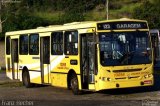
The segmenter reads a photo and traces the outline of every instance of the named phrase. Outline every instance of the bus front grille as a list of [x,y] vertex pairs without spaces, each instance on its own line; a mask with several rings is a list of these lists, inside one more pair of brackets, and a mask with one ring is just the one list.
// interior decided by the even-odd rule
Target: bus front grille
[[140,69],[132,69],[120,70],[114,70],[112,71],[116,73],[117,72],[132,72],[141,71],[143,69],[138,68]]
[[130,76],[126,77],[123,77],[115,78],[115,80],[120,80],[129,79],[127,80],[133,79],[137,79],[141,76],[135,76],[131,77],[133,76],[129,77]]

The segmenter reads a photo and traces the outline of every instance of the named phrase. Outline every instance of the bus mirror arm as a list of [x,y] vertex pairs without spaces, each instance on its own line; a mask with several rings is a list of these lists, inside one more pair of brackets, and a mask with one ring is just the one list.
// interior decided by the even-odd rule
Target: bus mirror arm
[[94,74],[97,75],[98,73],[98,68],[97,57],[98,59],[97,54],[97,49],[98,49],[97,45],[99,45],[98,38],[98,36],[94,30],[93,37],[94,35],[94,59],[95,63],[94,68]]
[[96,45],[99,44],[98,38],[98,34],[97,36],[96,32],[93,33],[94,37],[94,42]]

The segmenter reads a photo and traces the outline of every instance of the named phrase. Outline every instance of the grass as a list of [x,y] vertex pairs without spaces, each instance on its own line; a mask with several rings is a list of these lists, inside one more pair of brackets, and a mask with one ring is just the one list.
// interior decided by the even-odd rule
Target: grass
[[132,4],[122,5],[124,6],[120,9],[116,10],[110,10],[109,13],[110,13],[110,17],[114,19],[117,18],[132,18],[132,15],[134,11],[134,9],[139,7],[140,5],[140,3],[130,3]]
[[[109,9],[109,19],[125,18],[132,18],[132,14],[133,14],[135,8],[137,8],[142,4],[140,3],[131,3],[127,1],[129,0],[124,1],[126,0],[124,0],[123,3],[122,7],[119,9]],[[95,9],[91,11],[90,11],[85,14],[85,20],[89,21],[90,20],[105,20],[106,18],[106,13],[105,9],[100,11],[98,11]]]
[[[139,7],[141,3],[140,2],[136,3],[130,2],[132,1],[124,0],[119,0],[115,2],[116,4],[121,5],[121,8],[119,9],[109,9],[109,19],[114,19],[127,17],[125,18],[132,18],[132,15],[134,8],[138,8]],[[36,11],[33,13],[34,15],[39,17],[45,20],[50,22],[52,24],[54,23],[55,24],[59,22],[63,17],[62,16],[64,13],[64,11],[55,11],[48,10],[44,11]],[[84,15],[85,21],[96,21],[105,20],[106,18],[106,11],[104,7],[104,9],[99,11],[96,8],[90,11],[87,11]]]
[[94,10],[86,12],[84,16],[86,21],[97,21],[104,20],[106,16],[105,14],[106,14],[104,10],[103,11],[99,11]]
[[7,81],[9,82],[0,82],[0,87],[22,87],[23,86],[22,82],[11,82]]
[[[0,80],[0,87],[19,87],[23,86],[22,82],[20,82],[16,80],[10,80],[6,79],[8,80]],[[0,70],[0,74],[3,72],[5,72],[5,70]]]
[[5,70],[0,70],[0,72],[5,72]]
[[133,11],[134,9],[139,7],[141,4],[139,3],[133,3],[135,4],[131,3],[133,4],[129,4],[127,5],[122,7],[119,11],[120,12],[124,12],[133,13]]
[[63,12],[61,11],[57,11],[51,12],[47,11],[49,12],[45,11],[45,12],[42,11],[38,11],[40,12],[35,12],[34,15],[39,17],[43,19],[52,23],[60,20],[62,15],[63,15]]

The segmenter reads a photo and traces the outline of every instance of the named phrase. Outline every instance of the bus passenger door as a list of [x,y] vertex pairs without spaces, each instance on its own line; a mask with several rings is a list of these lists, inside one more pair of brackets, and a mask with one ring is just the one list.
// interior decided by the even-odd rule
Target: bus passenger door
[[80,57],[81,65],[81,75],[82,89],[91,89],[93,88],[94,90],[94,87],[89,86],[92,85],[94,86],[94,79],[95,63],[95,48],[94,43],[93,34],[82,34],[81,37],[81,59]]
[[156,65],[157,59],[158,61],[160,56],[159,55],[159,47],[158,42],[159,44],[158,39],[158,34],[155,33],[154,35],[152,32],[151,36],[152,46],[154,53],[154,62]]
[[18,60],[19,62],[18,53],[18,39],[12,39],[11,42],[11,55],[12,69],[12,79],[19,79],[18,74]]
[[41,37],[40,42],[40,59],[41,73],[41,77],[42,83],[47,83],[45,84],[49,83],[50,78],[49,80],[50,72],[50,37],[48,36],[46,37]]

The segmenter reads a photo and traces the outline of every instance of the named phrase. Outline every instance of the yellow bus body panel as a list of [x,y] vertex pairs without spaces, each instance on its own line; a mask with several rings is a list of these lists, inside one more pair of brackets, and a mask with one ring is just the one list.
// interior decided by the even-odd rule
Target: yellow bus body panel
[[[95,44],[97,45],[97,61],[98,73],[94,76],[95,80],[95,83],[91,84],[88,85],[88,89],[97,91],[107,89],[125,88],[132,87],[145,86],[149,86],[154,84],[153,69],[153,61],[152,59],[152,63],[148,64],[131,65],[119,66],[101,66],[100,61],[99,44]],[[65,87],[66,88],[68,83],[67,81],[68,73],[73,70],[76,73],[78,80],[79,89],[82,90],[81,79],[81,74],[80,54],[81,52],[80,47],[81,49],[80,41],[80,37],[79,35],[78,51],[78,55],[53,55],[50,53],[50,65],[44,64],[44,69],[48,68],[48,72],[45,72],[44,77],[44,84],[50,84],[53,86],[61,87]],[[23,34],[39,33],[39,42],[41,37],[43,37],[50,36],[50,40],[51,38],[51,33],[54,32],[62,31],[63,32],[71,30],[77,30],[80,36],[80,34],[82,34],[91,33],[95,35],[99,32],[109,32],[116,31],[114,32],[129,31],[137,31],[135,30],[128,29],[124,30],[105,30],[101,31],[97,30],[97,23],[108,22],[127,21],[148,22],[143,20],[127,19],[118,19],[114,20],[107,20],[96,22],[97,21],[88,22],[68,23],[70,24],[61,25],[57,26],[57,25],[39,28],[35,29],[25,30],[20,31],[6,32],[6,37],[10,36],[12,41],[12,39],[18,39],[19,41],[19,36]],[[25,66],[29,71],[31,84],[32,83],[42,84],[41,70],[40,61],[40,42],[39,43],[39,54],[37,55],[19,55],[18,70],[15,74],[19,75],[17,77],[21,82],[22,80],[22,72]],[[12,66],[11,55],[9,55],[5,54],[6,66],[6,73],[8,77],[12,79]],[[70,64],[70,60],[77,60],[77,65],[72,65]],[[149,29],[141,29],[138,31],[149,31]],[[129,72],[120,72],[124,70],[132,70]],[[50,41],[50,46],[51,44],[51,40]],[[153,58],[153,54],[152,52],[152,56]],[[134,69],[136,70],[138,71],[134,71]]]

